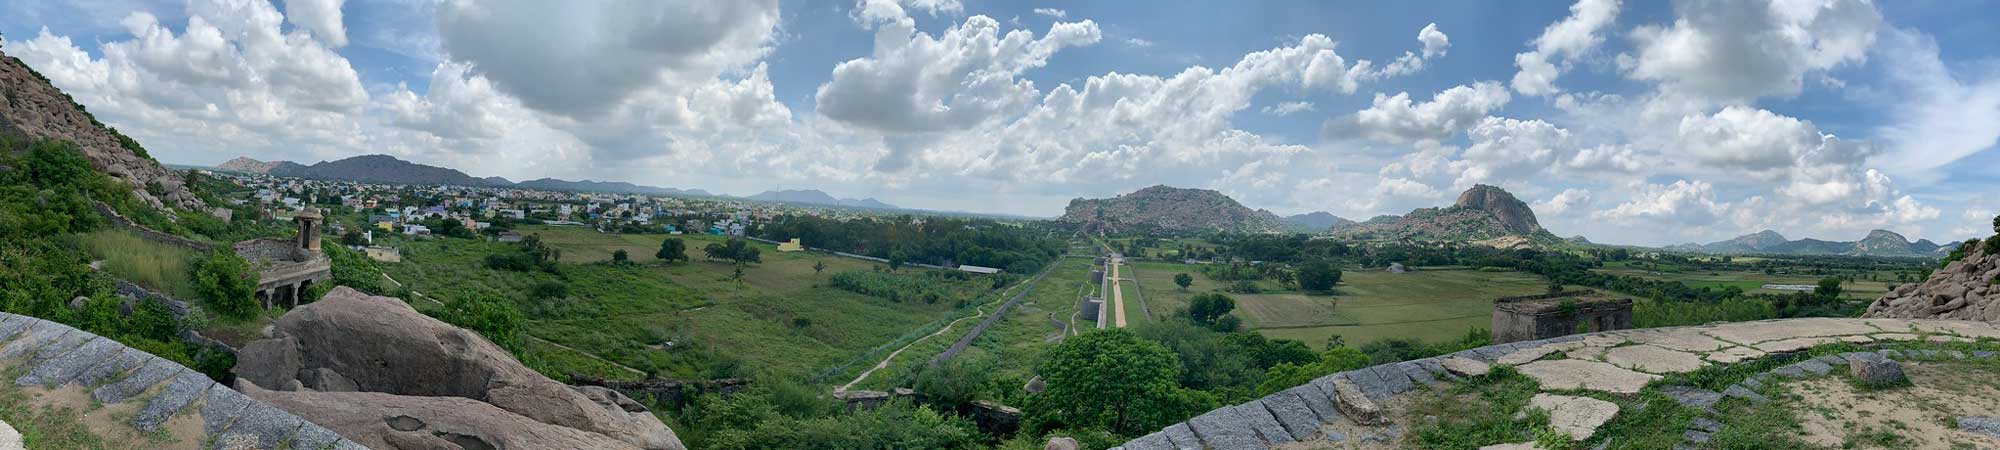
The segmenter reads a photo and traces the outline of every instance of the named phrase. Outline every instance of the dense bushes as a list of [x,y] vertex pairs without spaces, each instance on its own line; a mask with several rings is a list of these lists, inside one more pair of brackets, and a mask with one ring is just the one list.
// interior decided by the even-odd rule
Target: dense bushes
[[[62,236],[99,230],[106,222],[91,208],[91,201],[103,202],[128,217],[145,222],[166,222],[164,216],[140,203],[125,186],[93,170],[71,144],[45,141],[29,143],[0,134],[0,311],[37,317],[76,327],[196,369],[215,379],[226,379],[234,359],[177,340],[178,333],[189,324],[175,323],[159,305],[141,302],[131,315],[120,314],[121,301],[111,293],[111,280],[102,273],[90,269],[79,244]],[[71,300],[84,298],[78,308],[69,307]]]
[[344,247],[336,246],[323,246],[323,251],[329,258],[334,285],[347,286],[370,294],[383,295],[389,293],[383,285],[383,279],[380,269],[373,260],[362,254]]
[[851,270],[836,273],[829,278],[829,284],[834,287],[863,295],[875,296],[898,302],[919,301],[929,304],[955,297],[950,278],[955,273],[936,271],[915,274]]
[[783,217],[757,230],[758,237],[780,241],[798,237],[808,246],[902,261],[946,266],[961,264],[1000,268],[1010,273],[1023,274],[1035,273],[1062,253],[1064,243],[1030,229],[988,220],[929,217],[864,218],[845,221],[804,215]]
[[1158,343],[1147,341],[1123,329],[1108,329],[1070,337],[1046,352],[1037,371],[1046,383],[1046,390],[1030,398],[1024,414],[1024,426],[1029,430],[1080,429],[1100,429],[1124,436],[1136,436],[1162,428],[1215,407],[1218,401],[1211,394],[1181,387],[1176,381],[1181,370],[1180,362],[1174,353]]
[[745,449],[963,449],[978,448],[985,438],[968,420],[929,408],[899,401],[875,409],[849,412],[837,401],[824,398],[822,391],[779,381],[760,382],[751,389],[725,397],[714,394],[704,395],[678,412],[676,429],[690,447],[728,450]]
[[517,308],[506,300],[474,295],[460,295],[447,301],[443,309],[433,314],[437,319],[459,327],[475,331],[500,347],[517,356],[521,355],[525,348],[523,325],[525,318]]
[[227,249],[217,249],[196,266],[193,276],[195,286],[208,308],[227,318],[241,320],[255,316],[261,309],[255,298],[258,275],[244,259]]
[[521,271],[541,270],[545,272],[554,273],[558,271],[556,264],[560,257],[560,251],[542,242],[538,236],[531,235],[524,238],[512,249],[487,255],[484,260],[487,267],[498,270]]

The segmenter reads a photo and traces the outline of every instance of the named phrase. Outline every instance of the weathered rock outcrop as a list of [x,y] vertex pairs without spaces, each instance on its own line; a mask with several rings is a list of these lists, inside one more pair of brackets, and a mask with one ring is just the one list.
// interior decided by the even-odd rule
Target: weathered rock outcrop
[[1454,207],[1485,211],[1492,214],[1506,232],[1521,235],[1531,234],[1542,230],[1531,208],[1510,193],[1498,187],[1487,185],[1477,185],[1459,195]]
[[134,194],[156,208],[171,206],[190,211],[208,212],[204,202],[187,189],[179,174],[164,167],[143,153],[138,143],[99,122],[68,96],[17,59],[0,52],[0,134],[10,134],[37,139],[72,141],[94,168],[133,187]]
[[[501,349],[476,334],[427,317],[397,299],[369,295],[340,286],[316,302],[294,310],[277,321],[271,338],[252,342],[241,351],[236,368],[237,376],[258,386],[279,391],[357,391],[419,397],[458,397],[488,404],[502,411],[538,422],[602,435],[649,450],[685,449],[673,432],[635,403],[609,390],[575,390],[526,368]],[[311,420],[340,418],[315,416],[313,411],[367,408],[365,403],[299,412]],[[353,397],[358,401],[388,401],[370,397]],[[350,398],[334,396],[320,400],[337,401]],[[367,440],[364,435],[349,438]]]
[[377,450],[457,449],[470,450],[507,449],[511,450],[638,449],[635,445],[599,434],[539,422],[479,401],[464,398],[407,396],[372,392],[321,392],[303,391],[283,392],[266,390],[240,379],[237,388],[250,397],[302,416],[358,443]]
[[1988,254],[1976,248],[1958,261],[1954,261],[1932,274],[1930,278],[1920,284],[1907,284],[1900,286],[1878,299],[1869,306],[1866,317],[1955,319],[2000,322],[2000,285],[1995,285],[1993,280],[2000,279],[2000,255]]

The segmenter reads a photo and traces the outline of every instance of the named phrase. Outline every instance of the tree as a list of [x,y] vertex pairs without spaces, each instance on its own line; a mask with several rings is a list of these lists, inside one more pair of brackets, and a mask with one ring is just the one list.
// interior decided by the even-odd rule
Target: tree
[[679,238],[667,238],[662,241],[660,248],[656,253],[656,258],[660,260],[669,262],[678,261],[687,261],[688,257],[685,252],[686,248],[685,242]]
[[618,249],[613,252],[612,257],[613,262],[626,262],[630,259],[627,251],[622,249]]
[[365,236],[361,232],[351,230],[341,236],[340,241],[342,245],[355,246],[367,244]]
[[1042,431],[1057,429],[1101,429],[1125,436],[1134,436],[1156,430],[1214,407],[1216,400],[1212,395],[1183,388],[1175,383],[1181,366],[1175,355],[1160,344],[1146,341],[1123,329],[1111,329],[1086,333],[1066,339],[1048,352],[1037,370],[1047,385],[1043,393],[1030,398],[1025,416],[1030,429]]
[[1825,277],[1820,280],[1814,292],[1818,297],[1831,299],[1839,296],[1842,292],[1841,279],[1837,277]]
[[738,265],[761,262],[760,251],[739,239],[731,239],[725,243],[712,243],[704,247],[704,255],[710,259],[722,259],[731,261]]
[[209,307],[224,316],[234,319],[245,319],[256,315],[259,306],[256,301],[255,294],[258,276],[243,258],[226,249],[217,249],[197,266],[194,275],[197,290],[207,301]]
[[1191,298],[1187,313],[1188,317],[1192,322],[1203,325],[1213,325],[1218,318],[1228,314],[1234,309],[1235,303],[1233,299],[1225,295],[1214,293],[1203,293]]
[[817,259],[812,267],[816,274],[822,273],[821,272],[828,267],[823,261],[817,261]]
[[1308,291],[1327,291],[1333,289],[1341,279],[1342,273],[1331,265],[1322,261],[1315,261],[1305,265],[1300,269],[1297,278],[1301,288]]
[[1372,365],[1369,356],[1356,349],[1343,346],[1335,346],[1320,354],[1318,361],[1308,364],[1281,363],[1267,370],[1264,381],[1256,387],[1256,395],[1269,395],[1292,387],[1306,384],[1317,378],[1340,372],[1363,368]]
[[1186,273],[1178,273],[1173,277],[1174,282],[1182,291],[1186,291],[1191,285],[1193,281],[1192,276]]

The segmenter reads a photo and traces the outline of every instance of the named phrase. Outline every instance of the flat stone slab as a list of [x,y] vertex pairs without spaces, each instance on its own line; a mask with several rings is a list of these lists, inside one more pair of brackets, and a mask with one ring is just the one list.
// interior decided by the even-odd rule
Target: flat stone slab
[[1617,404],[1588,397],[1557,395],[1541,393],[1532,397],[1528,407],[1549,412],[1551,428],[1568,436],[1575,441],[1583,441],[1594,435],[1595,430],[1614,417],[1620,411]]
[[1517,367],[1522,374],[1538,381],[1544,389],[1562,390],[1569,389],[1586,389],[1618,394],[1635,394],[1648,383],[1662,377],[1633,371],[1602,362],[1571,359],[1540,361]]
[[1701,333],[1700,329],[1670,329],[1666,330],[1649,330],[1634,332],[1627,338],[1636,343],[1647,344],[1680,351],[1691,352],[1711,352],[1732,345]]
[[1585,346],[1570,350],[1565,353],[1565,357],[1572,359],[1577,359],[1595,361],[1602,361],[1604,352],[1610,348],[1609,346]]
[[1471,377],[1482,376],[1486,375],[1491,371],[1491,365],[1485,362],[1473,359],[1460,357],[1447,357],[1439,360],[1439,364],[1449,372],[1460,376]]
[[1542,358],[1552,353],[1556,352],[1556,349],[1546,346],[1538,346],[1517,350],[1499,358],[1494,362],[1504,365],[1516,365],[1525,364]]
[[1794,338],[1765,342],[1754,345],[1756,349],[1769,353],[1781,353],[1798,351],[1826,343],[1840,342],[1840,339],[1832,337],[1808,337],[1804,338]]
[[1876,333],[1881,330],[1858,319],[1812,318],[1733,323],[1717,325],[1704,333],[1726,341],[1742,344],[1749,344],[1788,339],[1807,337],[1839,336]]
[[1609,349],[1603,355],[1606,362],[1620,367],[1652,373],[1679,373],[1690,372],[1700,369],[1704,364],[1701,357],[1697,354],[1667,349],[1650,345],[1634,345]]
[[21,434],[5,422],[0,420],[0,450],[25,450],[24,440]]
[[1719,351],[1708,353],[1704,358],[1715,363],[1726,364],[1731,364],[1767,355],[1763,351],[1747,347],[1730,347]]
[[1522,443],[1511,443],[1490,445],[1481,447],[1477,450],[1541,450],[1532,442],[1524,442]]
[[1335,390],[1334,394],[1335,404],[1342,414],[1358,425],[1369,426],[1387,425],[1390,421],[1383,415],[1383,410],[1358,387],[1352,381],[1345,379],[1335,379],[1334,384]]
[[1996,437],[2000,437],[2000,417],[1983,417],[1963,416],[1955,418],[1956,424],[1960,430]]
[[1874,339],[1885,341],[1916,341],[1921,339],[1920,335],[1908,333],[1882,333],[1871,335]]

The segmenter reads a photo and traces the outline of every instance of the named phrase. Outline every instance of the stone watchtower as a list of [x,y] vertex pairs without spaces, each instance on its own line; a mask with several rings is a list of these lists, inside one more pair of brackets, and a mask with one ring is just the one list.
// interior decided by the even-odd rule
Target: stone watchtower
[[1501,298],[1496,300],[1492,314],[1492,343],[1497,344],[1549,338],[1580,333],[1619,330],[1632,328],[1632,301],[1628,298],[1616,298],[1602,295],[1590,290],[1579,290],[1540,295]]
[[319,253],[321,249],[320,244],[321,224],[323,217],[317,208],[309,206],[294,216],[294,221],[298,224],[299,232],[296,247],[303,254],[299,261],[309,260],[311,255]]

